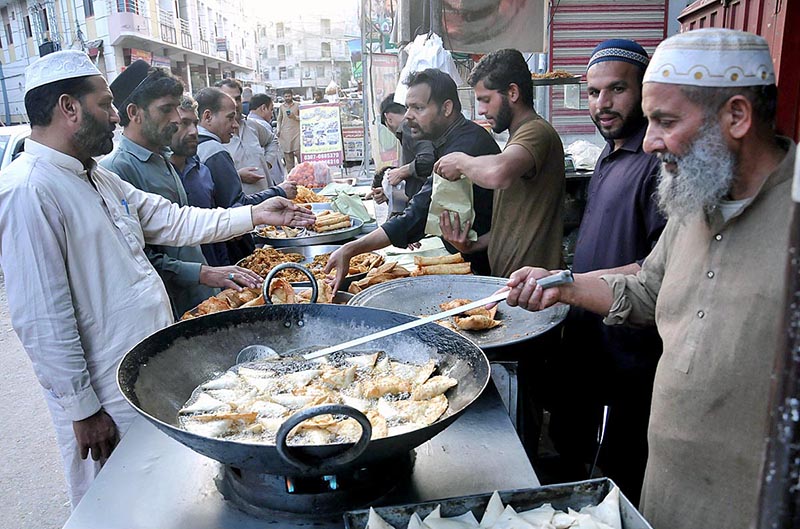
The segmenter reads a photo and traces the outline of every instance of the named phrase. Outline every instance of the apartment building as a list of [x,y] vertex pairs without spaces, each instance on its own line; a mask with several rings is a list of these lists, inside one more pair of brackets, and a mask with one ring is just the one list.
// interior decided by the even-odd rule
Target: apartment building
[[324,88],[332,81],[342,88],[348,87],[352,76],[349,50],[346,41],[360,35],[357,13],[355,9],[339,8],[312,12],[303,11],[269,12],[269,19],[259,21],[258,44],[260,56],[259,72],[263,82],[278,92],[282,89],[291,88],[304,97],[311,99],[313,88]]
[[168,67],[183,80],[189,90],[193,92],[224,77],[234,77],[256,83],[256,23],[245,13],[242,0],[0,0],[0,89],[0,119],[6,123],[27,122],[24,107],[24,69],[41,55],[60,49],[82,49],[92,57],[110,82],[133,61],[143,58],[155,66]]

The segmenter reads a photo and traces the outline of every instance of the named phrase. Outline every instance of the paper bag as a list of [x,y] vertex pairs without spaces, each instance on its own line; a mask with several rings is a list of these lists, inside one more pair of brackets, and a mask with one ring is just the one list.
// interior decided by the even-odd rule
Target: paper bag
[[[440,214],[445,211],[451,211],[450,219],[452,224],[454,220],[453,212],[459,214],[462,230],[467,222],[474,222],[475,213],[473,206],[473,189],[471,181],[465,177],[453,182],[447,180],[434,173],[431,201],[425,229],[427,234],[441,236],[440,221]],[[467,238],[473,242],[477,240],[477,233],[471,228]]]
[[338,212],[358,218],[364,222],[369,222],[373,220],[370,216],[366,208],[358,197],[351,196],[340,191],[331,201],[333,208]]

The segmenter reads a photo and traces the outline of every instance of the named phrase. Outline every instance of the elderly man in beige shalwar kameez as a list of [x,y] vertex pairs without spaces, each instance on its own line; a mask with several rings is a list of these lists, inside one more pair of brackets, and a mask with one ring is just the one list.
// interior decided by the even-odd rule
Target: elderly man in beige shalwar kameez
[[144,337],[174,322],[166,289],[144,252],[145,243],[175,246],[188,246],[229,239],[252,230],[255,223],[308,225],[314,218],[286,199],[275,197],[253,207],[213,209],[182,207],[160,196],[142,192],[94,162],[91,157],[111,152],[114,129],[119,119],[108,84],[85,53],[68,49],[39,58],[27,69],[25,104],[33,129],[21,156],[0,173],[0,256],[13,326],[30,357],[53,419],[73,508],[136,415],[117,389],[115,372],[121,357]]
[[781,336],[779,329],[785,289],[785,267],[790,218],[791,176],[797,150],[792,141],[774,135],[776,89],[772,63],[766,40],[749,33],[706,28],[668,38],[656,49],[643,81],[643,110],[649,121],[644,150],[657,153],[663,164],[658,198],[669,219],[661,238],[636,275],[604,275],[603,271],[578,274],[573,285],[543,291],[535,281],[550,272],[526,267],[511,275],[509,302],[535,311],[561,300],[607,316],[605,323],[639,325],[655,322],[664,342],[664,352],[657,368],[648,436],[649,455],[640,508],[656,529],[749,529],[755,520],[760,475],[766,442],[770,379]]

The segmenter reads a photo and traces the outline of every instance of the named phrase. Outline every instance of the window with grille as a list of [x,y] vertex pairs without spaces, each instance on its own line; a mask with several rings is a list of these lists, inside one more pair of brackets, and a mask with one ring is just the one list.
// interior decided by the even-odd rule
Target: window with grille
[[284,38],[285,35],[284,30],[284,24],[280,22],[276,24],[276,34],[277,38]]
[[130,13],[139,14],[139,9],[138,0],[116,0],[116,6],[118,12],[126,12]]

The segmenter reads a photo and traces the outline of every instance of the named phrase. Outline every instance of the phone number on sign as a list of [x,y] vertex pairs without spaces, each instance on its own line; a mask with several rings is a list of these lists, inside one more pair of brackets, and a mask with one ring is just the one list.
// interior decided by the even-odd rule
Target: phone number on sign
[[324,153],[302,154],[302,161],[317,162],[325,162],[329,164],[340,164],[342,161],[342,155],[341,151],[337,152]]

